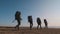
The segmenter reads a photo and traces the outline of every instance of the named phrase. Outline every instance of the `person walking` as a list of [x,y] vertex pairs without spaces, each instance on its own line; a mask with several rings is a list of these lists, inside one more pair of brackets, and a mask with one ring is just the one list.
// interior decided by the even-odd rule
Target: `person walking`
[[33,25],[33,21],[32,16],[28,16],[28,21],[30,24],[30,30],[31,30]]
[[48,24],[46,19],[44,19],[45,28],[48,28]]
[[40,29],[41,27],[41,20],[38,16],[37,20],[37,25],[38,23],[37,28],[38,29],[40,25]]
[[17,20],[17,24],[18,23],[15,28],[17,28],[19,31],[19,25],[21,25],[21,19],[22,21],[21,16],[21,12],[17,11],[16,11],[15,16],[15,20]]

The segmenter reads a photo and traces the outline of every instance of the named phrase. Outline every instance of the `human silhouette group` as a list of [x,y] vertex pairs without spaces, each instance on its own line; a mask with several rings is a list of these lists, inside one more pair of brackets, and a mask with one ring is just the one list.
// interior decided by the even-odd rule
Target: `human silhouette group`
[[[20,11],[16,11],[15,16],[15,21],[16,19],[18,24],[14,27],[17,28],[19,31],[19,27],[21,24],[21,20],[22,20],[21,16],[21,12]],[[32,29],[33,23],[33,19],[31,15],[29,16],[28,17],[28,23],[30,23],[30,31]],[[42,29],[41,24],[42,23],[40,18],[38,16],[36,21],[38,25],[37,24],[37,29],[38,29],[40,25],[40,29],[41,27]],[[48,26],[47,20],[45,18],[44,20],[45,28],[49,27]]]

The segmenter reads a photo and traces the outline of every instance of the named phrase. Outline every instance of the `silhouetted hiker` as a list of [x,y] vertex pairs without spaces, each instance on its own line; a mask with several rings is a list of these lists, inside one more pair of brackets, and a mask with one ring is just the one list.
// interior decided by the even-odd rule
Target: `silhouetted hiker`
[[33,24],[32,16],[28,16],[28,21],[30,24],[30,30],[32,28]]
[[38,16],[37,21],[37,25],[38,23],[37,30],[39,28],[39,24],[41,29],[41,20]]
[[46,29],[48,24],[46,18],[45,20],[44,18],[45,27]]
[[19,31],[19,25],[21,25],[21,19],[22,21],[21,16],[21,12],[17,11],[16,11],[15,16],[15,20],[17,20],[17,24],[18,23],[15,28],[17,28]]

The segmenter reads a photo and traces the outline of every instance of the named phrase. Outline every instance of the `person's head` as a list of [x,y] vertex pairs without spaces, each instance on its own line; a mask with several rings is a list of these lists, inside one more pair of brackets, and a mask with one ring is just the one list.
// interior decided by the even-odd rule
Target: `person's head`
[[39,16],[38,18],[37,16],[37,20],[40,20]]
[[28,16],[28,19],[32,18],[32,16]]
[[37,19],[40,19],[38,16]]
[[19,11],[17,11],[15,12],[21,14],[21,12]]
[[46,21],[46,19],[43,20]]

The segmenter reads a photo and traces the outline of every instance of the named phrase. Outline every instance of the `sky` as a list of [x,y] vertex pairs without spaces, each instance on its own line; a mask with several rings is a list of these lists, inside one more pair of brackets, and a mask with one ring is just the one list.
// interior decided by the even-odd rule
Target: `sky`
[[37,26],[37,24],[36,20],[38,16],[40,18],[42,22],[42,26],[44,26],[44,19],[47,19],[48,24],[49,28],[51,26],[52,28],[52,26],[56,27],[60,27],[60,0],[0,0],[0,26],[16,26],[17,25],[17,21],[14,21],[12,24],[12,22],[15,18],[15,13],[16,11],[20,11],[21,12],[22,22],[21,20],[21,25],[22,27],[26,26],[30,26],[29,25],[27,17],[30,15],[32,15],[33,21],[33,26]]

